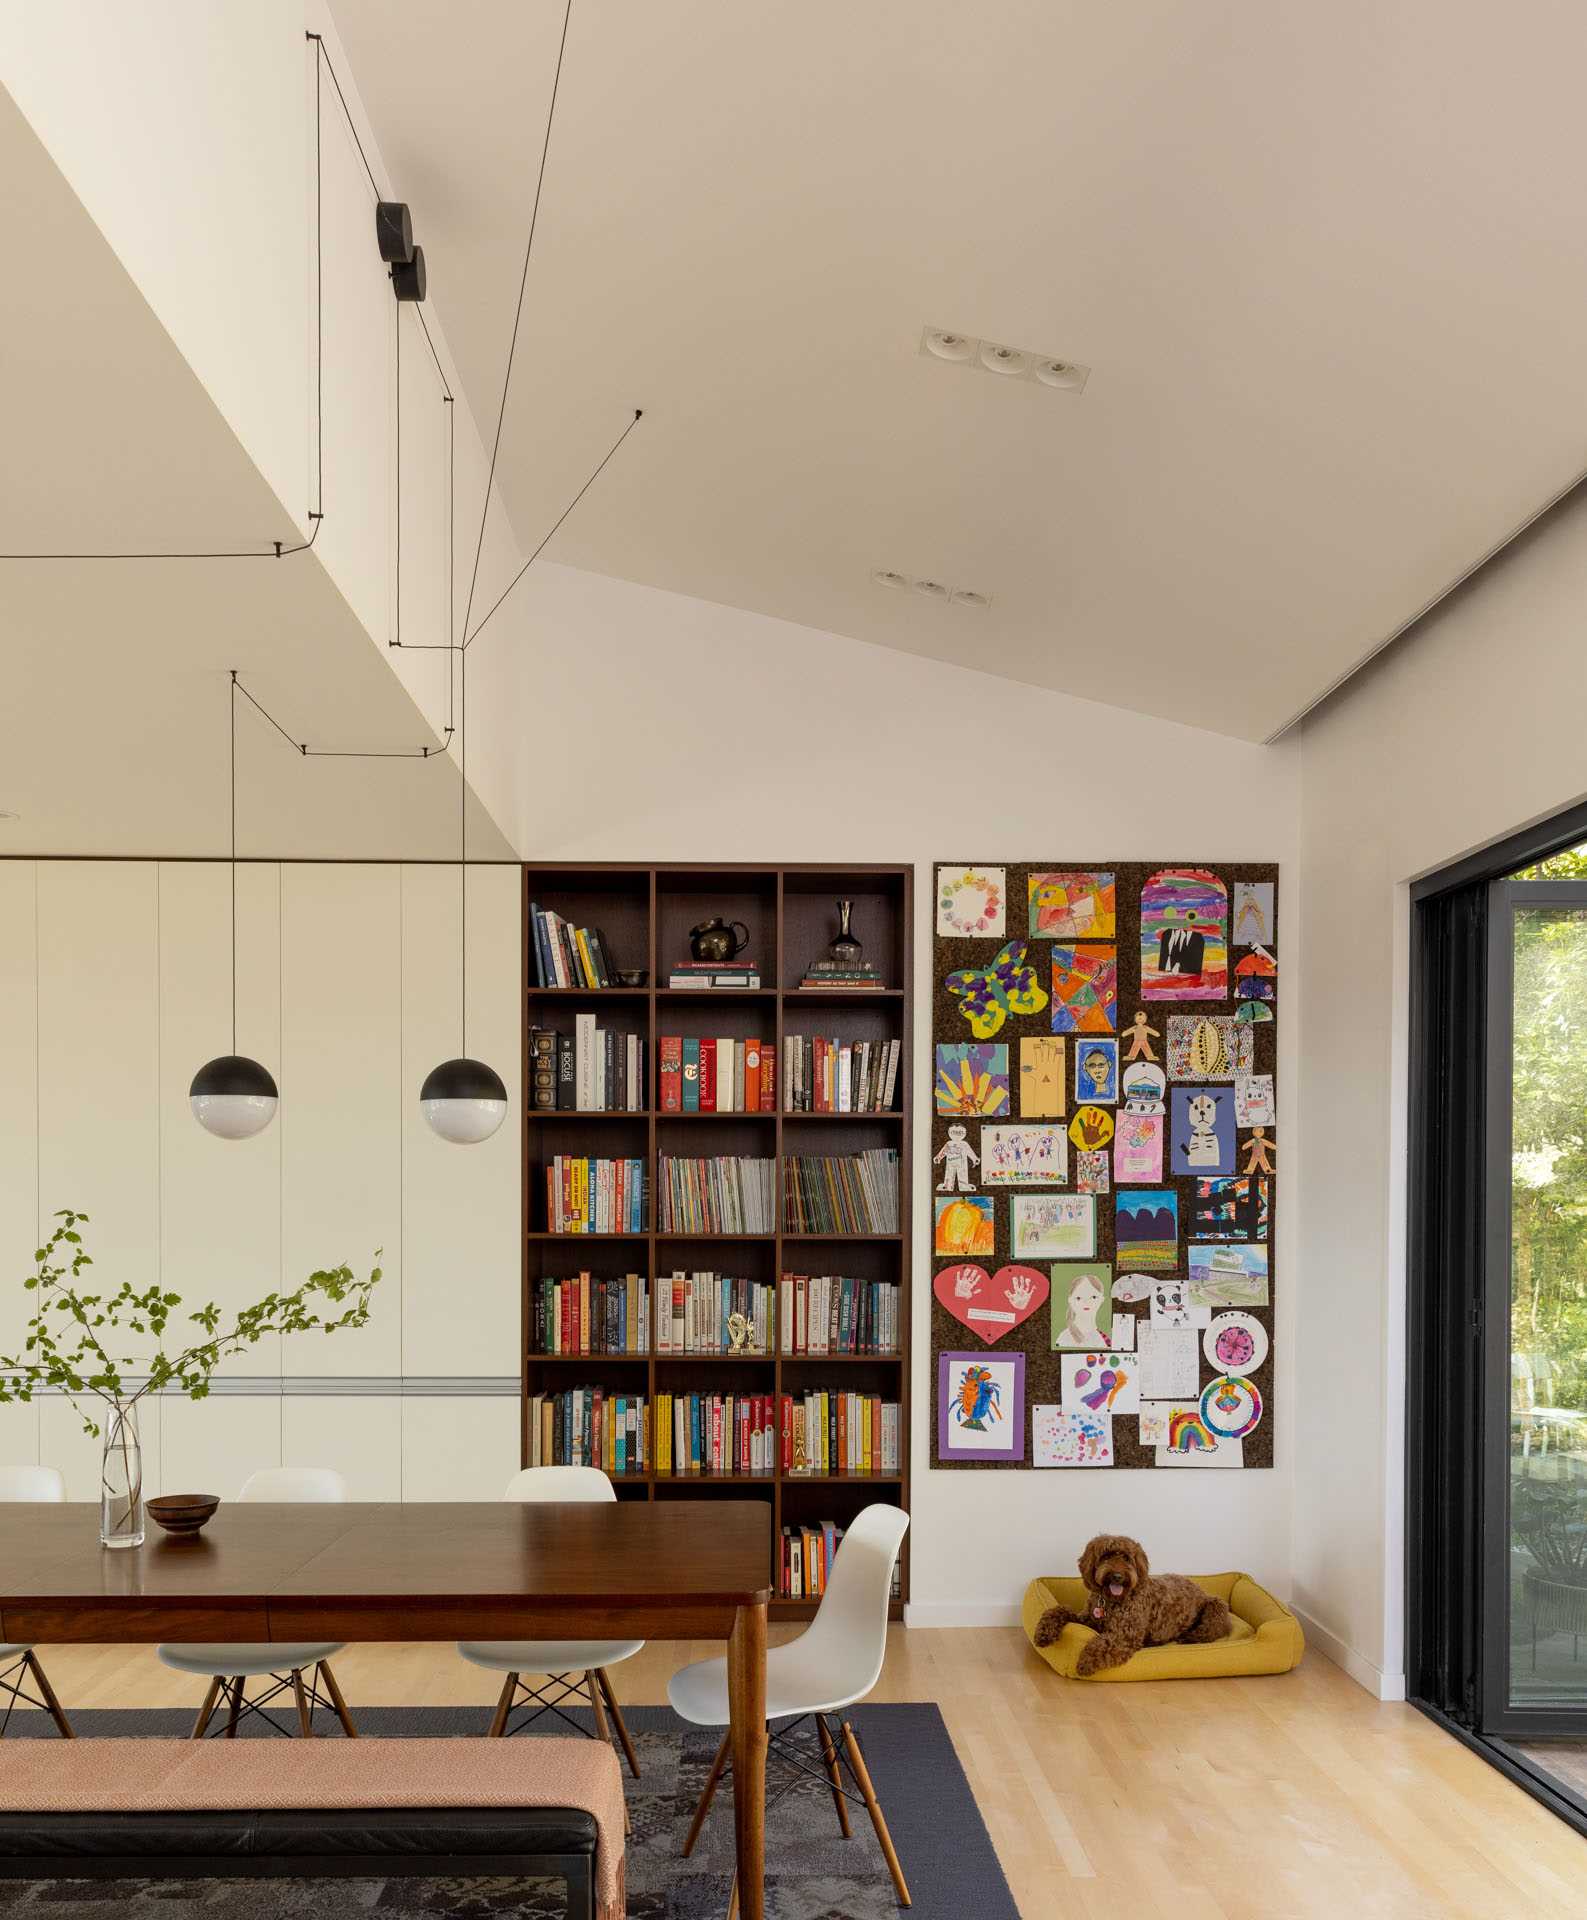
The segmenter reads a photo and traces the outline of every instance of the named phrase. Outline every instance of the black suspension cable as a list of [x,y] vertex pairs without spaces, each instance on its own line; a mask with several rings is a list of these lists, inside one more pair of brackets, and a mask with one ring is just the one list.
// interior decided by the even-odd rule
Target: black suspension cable
[[235,675],[235,670],[233,676],[237,689],[286,742],[302,757],[406,759],[440,759],[446,757],[454,729],[450,723],[443,729],[444,737],[441,746],[423,746],[417,749],[349,750],[317,748],[296,740]]
[[231,852],[231,1002],[232,1054],[237,1052],[237,973],[236,842],[236,710],[237,670],[232,669],[229,702],[230,734],[230,830]]
[[460,779],[460,911],[461,957],[460,982],[461,996],[460,1019],[460,1055],[467,1056],[466,1022],[467,1014],[467,917],[466,884],[467,879],[466,838],[467,787],[466,766],[467,738],[466,689],[467,655],[465,649],[460,656]]
[[566,0],[564,15],[526,246],[489,468],[483,497],[480,523],[464,620],[465,647],[467,638],[503,428],[541,197],[567,39],[572,0]]

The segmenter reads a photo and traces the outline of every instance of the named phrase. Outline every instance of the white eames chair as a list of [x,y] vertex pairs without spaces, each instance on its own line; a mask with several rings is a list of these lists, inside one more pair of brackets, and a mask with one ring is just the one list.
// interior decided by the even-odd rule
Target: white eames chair
[[[12,1714],[20,1703],[42,1708],[50,1714],[62,1738],[74,1738],[72,1728],[31,1645],[0,1643],[0,1737],[6,1732]],[[0,1503],[64,1503],[66,1492],[63,1476],[53,1468],[32,1465],[0,1466]],[[24,1690],[24,1682],[30,1678],[37,1691],[38,1698]]]
[[[489,1734],[492,1738],[518,1732],[550,1711],[580,1732],[585,1731],[562,1710],[567,1701],[587,1697],[600,1739],[609,1740],[608,1709],[633,1776],[641,1774],[637,1756],[608,1678],[607,1669],[643,1650],[644,1641],[568,1641],[459,1643],[460,1655],[475,1665],[506,1674]],[[520,1470],[507,1485],[502,1498],[525,1503],[599,1503],[616,1501],[616,1493],[608,1477],[598,1468],[578,1466],[545,1466]],[[533,1707],[515,1726],[508,1723],[521,1693]],[[521,1681],[524,1673],[543,1676],[547,1685],[537,1689]]]
[[[190,1737],[201,1740],[223,1694],[227,1702],[224,1737],[235,1738],[240,1719],[246,1714],[256,1715],[279,1733],[292,1731],[263,1710],[281,1695],[291,1691],[302,1736],[313,1736],[312,1712],[316,1706],[329,1705],[348,1737],[356,1737],[356,1729],[329,1662],[346,1643],[225,1643],[190,1645],[161,1644],[156,1650],[160,1661],[176,1671],[207,1677],[210,1683]],[[282,1468],[261,1469],[250,1477],[237,1496],[241,1503],[341,1503],[348,1497],[344,1479],[332,1468]],[[273,1683],[251,1700],[245,1698],[245,1680],[266,1677]]]
[[[818,1765],[830,1786],[842,1834],[850,1836],[843,1773],[846,1769],[870,1817],[902,1906],[911,1905],[907,1885],[853,1727],[845,1717],[835,1735],[827,1720],[870,1694],[880,1676],[885,1652],[892,1575],[910,1518],[898,1507],[877,1503],[860,1512],[848,1529],[836,1555],[816,1616],[802,1637],[766,1653],[766,1707],[768,1722],[789,1721],[771,1732],[768,1756],[804,1773]],[[730,1722],[726,1659],[715,1658],[680,1669],[668,1684],[672,1709],[694,1725],[726,1728]],[[683,1848],[686,1858],[694,1847],[729,1759],[729,1734],[724,1734]],[[814,1721],[819,1743],[819,1764],[810,1751],[791,1746],[789,1738],[806,1718]],[[738,1911],[736,1881],[728,1920]]]

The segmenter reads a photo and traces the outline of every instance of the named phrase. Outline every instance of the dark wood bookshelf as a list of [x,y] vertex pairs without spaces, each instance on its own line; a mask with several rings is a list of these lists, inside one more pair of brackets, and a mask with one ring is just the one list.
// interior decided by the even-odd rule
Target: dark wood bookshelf
[[[858,1151],[849,1139],[828,1141],[824,1129],[838,1123],[865,1145],[896,1147],[900,1155],[899,1218],[907,1220],[912,1176],[913,869],[908,866],[648,866],[541,863],[523,868],[524,1088],[521,1450],[528,1461],[529,1403],[537,1392],[589,1385],[645,1394],[653,1418],[658,1391],[680,1391],[689,1369],[720,1370],[725,1388],[781,1395],[845,1378],[900,1405],[900,1469],[890,1474],[635,1474],[612,1477],[619,1498],[652,1500],[754,1490],[771,1505],[774,1543],[785,1525],[846,1523],[876,1498],[910,1507],[911,1244],[908,1234],[861,1235],[781,1232],[782,1169],[785,1153]],[[844,1249],[856,1250],[857,1278],[897,1283],[902,1348],[888,1355],[771,1353],[545,1354],[530,1351],[533,1287],[542,1278],[567,1278],[584,1269],[604,1278],[643,1268],[652,1287],[675,1267],[732,1267],[734,1247],[749,1278],[776,1286],[784,1271],[845,1267]],[[662,1112],[659,1105],[659,1039],[679,1031],[775,1042],[780,1099],[787,1036],[828,1032],[846,1040],[900,1039],[901,1055],[894,1109],[884,1113]],[[697,1128],[686,1151],[776,1158],[778,1231],[756,1235],[724,1235],[655,1228],[658,1154],[680,1149],[664,1132],[682,1120]],[[528,1030],[540,1026],[571,1034],[575,1015],[604,1007],[611,1025],[646,1041],[647,1105],[640,1111],[537,1110],[529,1106]],[[559,1152],[645,1160],[650,1224],[639,1234],[556,1234],[545,1230],[544,1167]],[[647,968],[651,985],[641,988],[539,987],[527,911],[532,902],[579,926],[599,926],[616,968]],[[745,922],[761,988],[672,989],[664,984],[673,962],[688,958],[688,927],[712,916]],[[883,989],[800,989],[798,980],[838,931],[835,900],[854,899],[853,929],[889,984]],[[809,1618],[816,1602],[776,1598],[773,1617]],[[709,1028],[688,1024],[689,1007],[726,1009],[721,1023]],[[909,1544],[906,1537],[895,1617],[909,1594]],[[737,1124],[755,1143],[714,1139]]]

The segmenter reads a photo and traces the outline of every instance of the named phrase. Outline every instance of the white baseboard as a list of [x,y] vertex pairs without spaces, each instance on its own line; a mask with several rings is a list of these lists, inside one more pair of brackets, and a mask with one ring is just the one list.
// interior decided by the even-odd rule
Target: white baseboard
[[951,1602],[926,1603],[910,1602],[904,1608],[904,1625],[910,1628],[967,1628],[1017,1626],[1021,1621],[1020,1605],[1000,1602],[971,1603]]
[[1291,1604],[1292,1610],[1300,1621],[1308,1644],[1322,1654],[1374,1697],[1385,1702],[1403,1701],[1406,1696],[1404,1673],[1386,1673],[1324,1627],[1300,1608]]

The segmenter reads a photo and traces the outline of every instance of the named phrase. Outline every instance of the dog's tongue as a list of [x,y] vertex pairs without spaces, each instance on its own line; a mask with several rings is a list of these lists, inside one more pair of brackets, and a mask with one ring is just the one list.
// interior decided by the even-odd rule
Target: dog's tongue
[[1122,1581],[1110,1581],[1108,1584],[1108,1590],[1112,1596],[1117,1597],[1123,1595],[1124,1587]]

